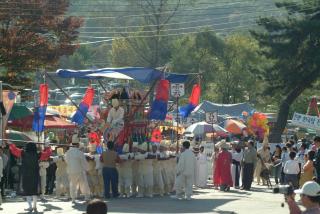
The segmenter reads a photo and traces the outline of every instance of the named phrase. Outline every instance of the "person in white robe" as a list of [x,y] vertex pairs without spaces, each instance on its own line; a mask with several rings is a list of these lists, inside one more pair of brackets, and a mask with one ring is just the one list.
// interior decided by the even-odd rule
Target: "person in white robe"
[[56,197],[61,197],[59,196],[65,195],[69,196],[69,184],[67,170],[67,164],[65,161],[64,152],[63,148],[57,148],[57,156],[56,156],[52,158],[54,162],[55,162],[57,166],[56,173]]
[[129,146],[126,142],[123,147],[122,150],[123,154],[119,156],[121,160],[121,162],[119,165],[119,186],[121,197],[126,197],[128,198],[132,196],[131,191],[130,193],[130,188],[132,185],[132,160],[133,156],[130,152],[129,154]]
[[138,150],[138,142],[133,142],[132,145],[132,152],[131,154],[133,155],[132,166],[132,183],[131,188],[132,194],[133,196],[137,196],[138,192],[138,184],[140,173],[139,162],[138,158],[139,159],[140,154]]
[[138,196],[136,197],[147,197],[152,198],[153,196],[153,159],[148,157],[149,153],[147,152],[148,148],[148,146],[146,142],[142,144],[141,144],[139,148],[140,148],[142,155],[141,153],[142,158],[139,163],[139,167],[140,173],[138,184]]
[[196,179],[196,186],[201,188],[205,188],[207,186],[208,170],[207,156],[205,152],[204,151],[204,146],[201,146],[200,149],[200,151],[197,158],[197,175],[198,177]]
[[70,196],[72,200],[73,204],[74,203],[77,196],[78,186],[80,187],[80,190],[83,195],[84,193],[85,199],[86,201],[90,199],[90,191],[87,178],[86,172],[88,171],[89,167],[85,157],[84,153],[80,151],[79,146],[79,140],[73,139],[72,145],[75,147],[72,147],[67,151],[65,156],[65,160],[67,164],[67,172],[69,177],[70,187],[69,185],[70,192]]
[[[153,156],[154,157],[153,162],[153,182],[154,186],[153,187],[153,191],[155,194],[159,194],[162,197],[164,194],[164,185],[161,173],[161,164],[159,159],[160,157],[160,153],[156,144],[152,145],[152,151],[151,156]],[[163,143],[162,140],[161,143]]]
[[233,183],[233,187],[237,189],[241,188],[240,187],[240,179],[241,165],[241,161],[243,157],[243,153],[240,147],[238,147],[236,142],[235,141],[232,145],[232,157],[231,174]]
[[196,159],[194,153],[189,149],[190,147],[190,142],[185,140],[182,144],[183,148],[179,158],[177,166],[176,179],[176,195],[171,197],[173,198],[177,198],[179,199],[183,197],[184,192],[184,196],[187,200],[191,200],[192,192],[192,188],[194,181],[195,171]]

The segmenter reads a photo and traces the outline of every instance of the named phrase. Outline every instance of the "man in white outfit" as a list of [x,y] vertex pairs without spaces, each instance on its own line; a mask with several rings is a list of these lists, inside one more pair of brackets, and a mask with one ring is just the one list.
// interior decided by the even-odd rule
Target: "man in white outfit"
[[[41,198],[44,199],[45,192],[46,188],[47,178],[47,168],[49,167],[49,163],[48,158],[43,159],[41,158],[40,157],[39,164],[39,172],[40,178],[41,194]],[[45,142],[45,147],[49,147],[50,140],[48,139],[46,139]]]
[[207,185],[208,171],[207,156],[205,152],[204,151],[204,146],[201,146],[200,149],[200,151],[197,158],[197,168],[196,166],[198,178],[196,178],[196,186],[201,188],[205,188]]
[[79,150],[79,143],[80,142],[75,139],[73,139],[72,145],[75,147],[70,147],[70,149],[66,152],[65,159],[65,160],[67,164],[67,172],[69,177],[70,187],[70,196],[74,204],[77,194],[78,186],[80,186],[80,190],[83,195],[84,193],[85,199],[85,200],[89,200],[90,198],[90,191],[87,179],[86,171],[88,171],[88,164],[85,157],[84,153]]
[[194,179],[195,171],[195,167],[196,161],[194,153],[189,149],[190,147],[190,142],[185,140],[182,144],[183,148],[181,153],[179,159],[177,166],[176,179],[176,195],[172,197],[175,198],[182,199],[183,189],[185,190],[185,197],[187,200],[191,200],[192,191],[192,187]]
[[151,155],[154,157],[153,162],[153,183],[154,185],[153,190],[155,194],[159,194],[162,197],[164,194],[164,185],[161,172],[161,165],[159,158],[160,158],[160,154],[158,150],[158,146],[155,144],[153,145],[152,146],[152,151]]
[[148,149],[148,146],[146,142],[142,144],[141,143],[140,149],[145,157],[144,160],[140,160],[139,165],[139,169],[141,169],[139,179],[139,183],[138,187],[139,187],[138,193],[138,197],[144,197],[144,196],[152,198],[153,196],[153,159],[149,158],[149,153],[145,151],[149,150]]
[[123,147],[122,150],[123,154],[119,156],[122,161],[121,162],[119,165],[118,169],[119,173],[119,179],[120,193],[122,197],[131,197],[132,195],[130,192],[130,188],[132,184],[132,160],[133,156],[130,152],[129,154],[129,146],[126,142]]

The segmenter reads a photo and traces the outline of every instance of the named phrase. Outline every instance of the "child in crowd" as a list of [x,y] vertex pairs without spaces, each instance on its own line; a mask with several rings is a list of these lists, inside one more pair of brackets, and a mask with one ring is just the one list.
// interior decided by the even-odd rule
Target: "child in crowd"
[[286,162],[284,167],[285,181],[286,184],[291,184],[296,190],[298,187],[298,175],[300,171],[300,170],[299,166],[298,161],[295,160],[296,154],[295,152],[290,152],[289,154],[290,160],[289,160]]

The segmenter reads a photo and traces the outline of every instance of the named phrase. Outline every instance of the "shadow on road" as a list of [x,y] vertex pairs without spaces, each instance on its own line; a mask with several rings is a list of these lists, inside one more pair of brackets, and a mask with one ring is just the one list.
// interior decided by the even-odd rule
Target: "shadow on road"
[[[119,199],[107,201],[108,209],[111,213],[115,212],[116,213],[165,213],[206,213],[211,212],[227,214],[228,213],[237,213],[235,212],[216,210],[215,209],[220,206],[238,199],[194,199],[190,201],[184,200],[177,200],[169,198],[164,198],[142,199],[144,200],[132,198],[130,199]],[[86,209],[86,205],[82,204],[74,204],[73,208],[84,212]],[[179,206],[176,205],[179,204]]]

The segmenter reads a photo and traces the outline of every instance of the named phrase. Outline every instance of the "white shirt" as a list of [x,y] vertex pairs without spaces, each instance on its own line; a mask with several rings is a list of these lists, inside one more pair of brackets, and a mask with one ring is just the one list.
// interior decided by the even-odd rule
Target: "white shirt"
[[233,151],[232,154],[232,159],[239,162],[241,161],[243,156],[243,152],[242,151],[239,153],[235,151]]
[[79,174],[84,172],[88,170],[89,168],[88,163],[86,160],[84,153],[82,152],[77,148],[72,147],[66,152],[65,159],[65,160],[67,164],[67,170],[68,174]]
[[108,114],[107,121],[107,122],[112,124],[123,123],[124,113],[124,109],[122,107],[118,107],[117,111],[115,108],[111,108],[111,109]]
[[287,152],[282,152],[281,157],[282,167],[284,167],[286,162],[289,160],[290,160],[289,155],[289,153]]
[[288,160],[285,164],[284,169],[284,173],[287,174],[298,174],[300,170],[299,167],[298,162],[295,160]]
[[179,174],[187,176],[194,176],[195,171],[196,159],[194,154],[191,150],[187,149],[183,152],[182,152],[179,158],[179,159],[177,167],[177,174]]

